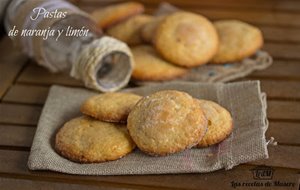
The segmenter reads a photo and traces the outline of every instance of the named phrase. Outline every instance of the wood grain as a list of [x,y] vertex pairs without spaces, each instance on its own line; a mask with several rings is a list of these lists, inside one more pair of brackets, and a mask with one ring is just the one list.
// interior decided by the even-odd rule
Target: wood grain
[[4,102],[24,103],[33,104],[44,104],[45,101],[47,97],[49,89],[49,87],[43,86],[24,85],[20,84],[16,84],[11,87],[6,94],[3,99]]
[[269,154],[269,158],[267,159],[262,160],[253,162],[251,162],[252,164],[263,165],[274,166],[281,167],[299,169],[300,171],[300,161],[299,163],[300,157],[300,147],[298,146],[275,146],[269,145],[268,148]]
[[12,43],[8,37],[4,37],[0,42],[0,46],[1,54],[6,56],[0,56],[0,101],[7,90],[11,85],[17,76],[20,71],[23,67],[27,61],[26,56],[25,56],[17,50],[14,48]]
[[[226,0],[226,2],[218,0],[203,1],[185,0],[186,1],[178,0],[167,0],[164,2],[168,2],[176,6],[179,6],[185,8],[195,7],[216,8],[216,7],[230,10],[235,9],[241,10],[242,9],[252,10],[285,11],[292,11],[299,12],[300,8],[300,4],[298,1],[288,0],[283,1],[281,0],[245,0],[241,1],[237,0]],[[76,5],[86,5],[101,6],[116,3],[126,2],[126,0],[76,0]],[[141,2],[147,6],[156,6],[163,1],[160,0],[137,0],[137,2]]]
[[[79,181],[78,184],[70,183],[63,181],[56,182],[49,180],[41,181],[43,180],[22,179],[14,178],[0,177],[0,189],[14,189],[14,190],[18,189],[27,190],[37,189],[58,190],[80,190],[84,189],[95,190],[111,190],[120,189],[117,187],[110,187],[105,185],[99,184],[86,184],[88,183],[82,184],[81,185]],[[135,188],[130,188],[122,187],[122,189],[126,190],[133,189],[137,189]]]
[[277,99],[297,100],[300,100],[300,81],[291,81],[273,80],[261,80],[261,87],[262,91],[267,93],[268,98]]
[[269,127],[266,133],[266,138],[269,139],[271,138],[269,137],[274,137],[276,142],[277,141],[280,144],[284,144],[295,145],[300,146],[300,135],[299,131],[300,129],[300,125],[299,123],[279,122],[270,122],[269,125]]
[[295,120],[299,122],[300,118],[300,102],[298,101],[283,101],[273,100],[269,100],[267,103],[268,108],[267,109],[267,114],[269,119],[274,119],[281,120],[279,119],[288,120]]
[[[68,181],[70,183],[75,183],[104,184],[108,186],[111,185],[130,186],[138,188],[147,187],[151,187],[155,189],[160,188],[183,189],[207,189],[207,187],[218,190],[221,189],[231,189],[231,181],[245,181],[249,182],[253,181],[252,170],[257,166],[241,165],[227,171],[221,170],[215,172],[203,174],[187,174],[165,175],[152,175],[130,176],[91,176],[69,175],[59,174],[61,173],[45,172],[29,171],[27,168],[27,164],[28,152],[16,151],[0,150],[0,173],[17,177],[24,176],[29,179],[41,180],[50,179],[58,181],[61,179]],[[294,187],[290,189],[297,189],[299,184],[297,170],[274,167],[275,171],[273,176],[273,180],[280,180],[295,183]]]
[[258,27],[262,30],[265,41],[280,42],[295,43],[299,43],[300,41],[300,35],[299,37],[300,29],[298,28],[288,28],[284,27],[268,26],[260,26]]
[[35,131],[36,128],[30,127],[19,126],[13,125],[4,125],[0,124],[0,146],[8,146],[27,147],[31,147],[32,142]]
[[0,123],[11,124],[33,125],[36,125],[38,121],[42,108],[37,106],[20,105],[14,104],[5,104],[1,103],[0,106]]
[[34,63],[32,63],[27,67],[25,69],[18,78],[17,81],[23,83],[47,85],[48,86],[53,84],[57,84],[75,86],[83,86],[82,82],[70,77],[67,73],[61,73],[55,74],[51,73],[44,68],[39,66]]
[[270,53],[274,58],[285,59],[291,59],[296,60],[300,59],[300,53],[299,55],[300,48],[300,44],[279,43],[266,43],[263,47],[263,49]]
[[300,61],[282,60],[274,60],[273,64],[269,67],[264,70],[258,71],[255,72],[248,76],[248,78],[257,78],[270,79],[289,80],[300,80]]

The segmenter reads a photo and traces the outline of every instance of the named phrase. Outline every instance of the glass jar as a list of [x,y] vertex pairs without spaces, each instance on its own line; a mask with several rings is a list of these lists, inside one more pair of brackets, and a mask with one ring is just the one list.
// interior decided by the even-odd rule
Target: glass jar
[[13,29],[20,31],[17,36],[10,36],[17,46],[25,53],[36,60],[38,64],[46,68],[52,72],[67,72],[71,71],[70,75],[83,81],[86,87],[102,91],[114,91],[126,86],[130,79],[133,67],[133,59],[130,50],[126,44],[110,37],[103,36],[102,32],[88,15],[73,5],[65,1],[59,0],[13,0],[9,5],[6,12],[5,25],[7,32]]

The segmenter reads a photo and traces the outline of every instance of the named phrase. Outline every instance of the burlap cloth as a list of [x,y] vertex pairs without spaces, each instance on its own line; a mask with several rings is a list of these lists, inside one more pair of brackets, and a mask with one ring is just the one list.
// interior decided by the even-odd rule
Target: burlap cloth
[[234,123],[234,130],[230,137],[221,143],[217,145],[202,149],[192,149],[172,155],[164,157],[152,157],[145,154],[137,149],[132,153],[119,160],[95,164],[80,164],[67,160],[56,153],[53,147],[55,132],[67,121],[72,118],[80,115],[79,108],[83,101],[96,93],[85,89],[56,86],[52,86],[40,118],[32,146],[28,162],[28,167],[32,170],[49,170],[72,174],[91,175],[163,174],[168,173],[198,173],[215,171],[222,168],[229,169],[239,164],[261,159],[268,158],[267,145],[265,135],[268,125],[266,117],[266,99],[265,94],[261,92],[259,81],[249,81],[247,82],[241,82],[224,84],[220,83],[213,84],[184,82],[168,83],[157,85],[151,85],[128,90],[142,95],[146,95],[162,89],[173,89],[185,91],[197,98],[209,99],[217,102],[222,105],[230,111],[233,117]]

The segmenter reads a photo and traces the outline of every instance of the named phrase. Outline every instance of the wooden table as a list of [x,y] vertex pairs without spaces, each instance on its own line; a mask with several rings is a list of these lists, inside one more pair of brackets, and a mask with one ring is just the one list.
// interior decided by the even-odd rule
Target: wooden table
[[[83,84],[63,74],[51,74],[45,69],[38,66],[14,48],[11,41],[6,37],[2,37],[0,44],[0,165],[0,189],[80,189],[85,188],[100,189],[228,189],[239,184],[247,189],[264,189],[268,187],[254,187],[261,184],[265,185],[268,180],[262,180],[262,176],[253,176],[253,172],[274,172],[265,174],[273,179],[268,182],[278,181],[291,186],[283,186],[278,189],[299,189],[300,151],[300,1],[290,0],[246,0],[242,1],[236,0],[223,1],[219,0],[200,1],[186,0],[172,0],[173,4],[184,9],[198,12],[212,19],[234,18],[244,20],[257,26],[263,31],[265,39],[264,49],[274,57],[274,64],[268,69],[251,74],[245,79],[257,79],[261,80],[262,90],[268,94],[268,117],[270,124],[267,134],[267,138],[274,136],[279,146],[269,146],[270,159],[241,165],[229,171],[222,170],[206,174],[151,175],[137,176],[77,176],[45,171],[29,171],[26,166],[30,148],[38,120],[50,86],[56,84],[71,86],[81,86]],[[120,1],[74,0],[75,4],[88,11],[100,6]],[[159,2],[158,0],[144,0],[148,12],[153,11]],[[266,164],[267,168],[260,166]],[[242,188],[237,186],[236,189]]]

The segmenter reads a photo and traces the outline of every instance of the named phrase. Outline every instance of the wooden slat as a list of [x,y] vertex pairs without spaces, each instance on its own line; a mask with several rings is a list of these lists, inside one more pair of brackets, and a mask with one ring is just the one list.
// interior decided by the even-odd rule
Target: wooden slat
[[87,185],[89,184],[77,184],[67,183],[63,180],[59,182],[47,181],[32,180],[26,179],[10,178],[0,177],[0,189],[4,189],[25,190],[39,189],[56,190],[80,190],[84,189],[95,190],[104,190],[127,189],[131,189],[133,188],[129,188],[121,187],[123,188],[113,187],[109,187],[104,185],[96,184],[98,185],[93,184]]
[[300,145],[300,136],[299,132],[300,128],[300,123],[279,122],[278,122],[270,122],[269,127],[266,133],[266,138],[269,139],[272,137],[274,137],[276,142],[277,141],[280,144]]
[[285,81],[265,80],[261,80],[261,85],[262,91],[267,93],[267,97],[270,98],[284,99],[297,100],[295,99],[300,100],[300,81]]
[[34,134],[35,134],[35,128],[31,127],[18,126],[10,125],[0,125],[0,146],[10,146],[27,147],[31,147],[32,142]]
[[13,45],[11,41],[8,37],[4,37],[1,41],[0,43],[0,47],[2,56],[0,56],[0,100],[1,100],[3,96],[12,83],[15,79],[17,75],[20,71],[27,61],[27,58],[17,50],[13,47]]
[[274,58],[292,59],[300,59],[300,53],[299,55],[300,49],[300,44],[296,44],[278,43],[266,43],[263,48],[265,50],[271,54]]
[[267,102],[268,106],[267,112],[268,118],[272,119],[276,119],[290,120],[295,120],[299,121],[300,119],[300,102],[298,101],[285,101],[271,100]]
[[300,169],[300,161],[299,163],[300,157],[300,147],[298,146],[275,146],[269,145],[271,146],[268,146],[269,155],[269,159],[262,160],[254,162],[253,163],[253,164],[264,165],[281,167],[290,168]]
[[259,27],[262,31],[264,36],[265,41],[282,42],[287,42],[298,43],[300,42],[300,38],[299,33],[300,33],[300,29],[296,28],[277,27],[271,26],[261,26]]
[[41,107],[35,106],[20,105],[10,104],[2,104],[4,103],[0,104],[0,123],[11,124],[33,125],[36,125],[38,121],[41,111]]
[[[18,177],[18,175],[25,176],[30,179],[40,180],[47,179],[53,179],[58,180],[62,179],[67,180],[71,183],[81,183],[114,185],[138,187],[138,188],[147,187],[151,187],[157,189],[158,187],[162,188],[179,189],[198,189],[202,187],[205,189],[208,187],[212,189],[231,189],[231,182],[236,181],[249,182],[253,181],[253,177],[251,169],[253,169],[257,166],[248,166],[242,165],[228,171],[220,170],[215,172],[203,174],[188,174],[166,175],[154,175],[132,176],[88,176],[66,175],[50,172],[29,172],[26,166],[27,163],[28,153],[21,151],[16,151],[0,150],[0,174],[13,175]],[[299,184],[297,170],[281,168],[275,168],[273,179],[274,180],[286,181],[295,183],[293,189],[297,189]]]
[[45,101],[47,97],[49,89],[49,87],[42,86],[24,85],[20,84],[16,84],[10,88],[6,94],[3,99],[4,102],[13,102],[20,103],[39,104],[43,104]]
[[82,86],[82,82],[68,76],[68,74],[64,73],[55,74],[51,73],[44,68],[39,66],[34,63],[31,63],[21,74],[17,81],[19,82],[31,84],[37,84],[48,85],[57,84],[75,86]]
[[[224,1],[218,0],[203,1],[185,0],[186,1],[178,0],[167,0],[164,2],[168,2],[176,6],[184,7],[185,8],[194,7],[217,8],[231,9],[266,10],[289,11],[299,11],[300,3],[297,1],[286,1],[276,0],[245,0],[241,1],[237,0],[228,0]],[[127,0],[77,0],[77,4],[81,5],[83,4],[88,5],[101,6],[113,3],[121,3]],[[142,3],[146,6],[156,6],[163,1],[160,0],[137,0]]]
[[269,67],[264,70],[254,72],[254,73],[247,77],[269,78],[272,79],[291,80],[299,80],[300,78],[300,61],[282,61],[274,60],[274,63]]

